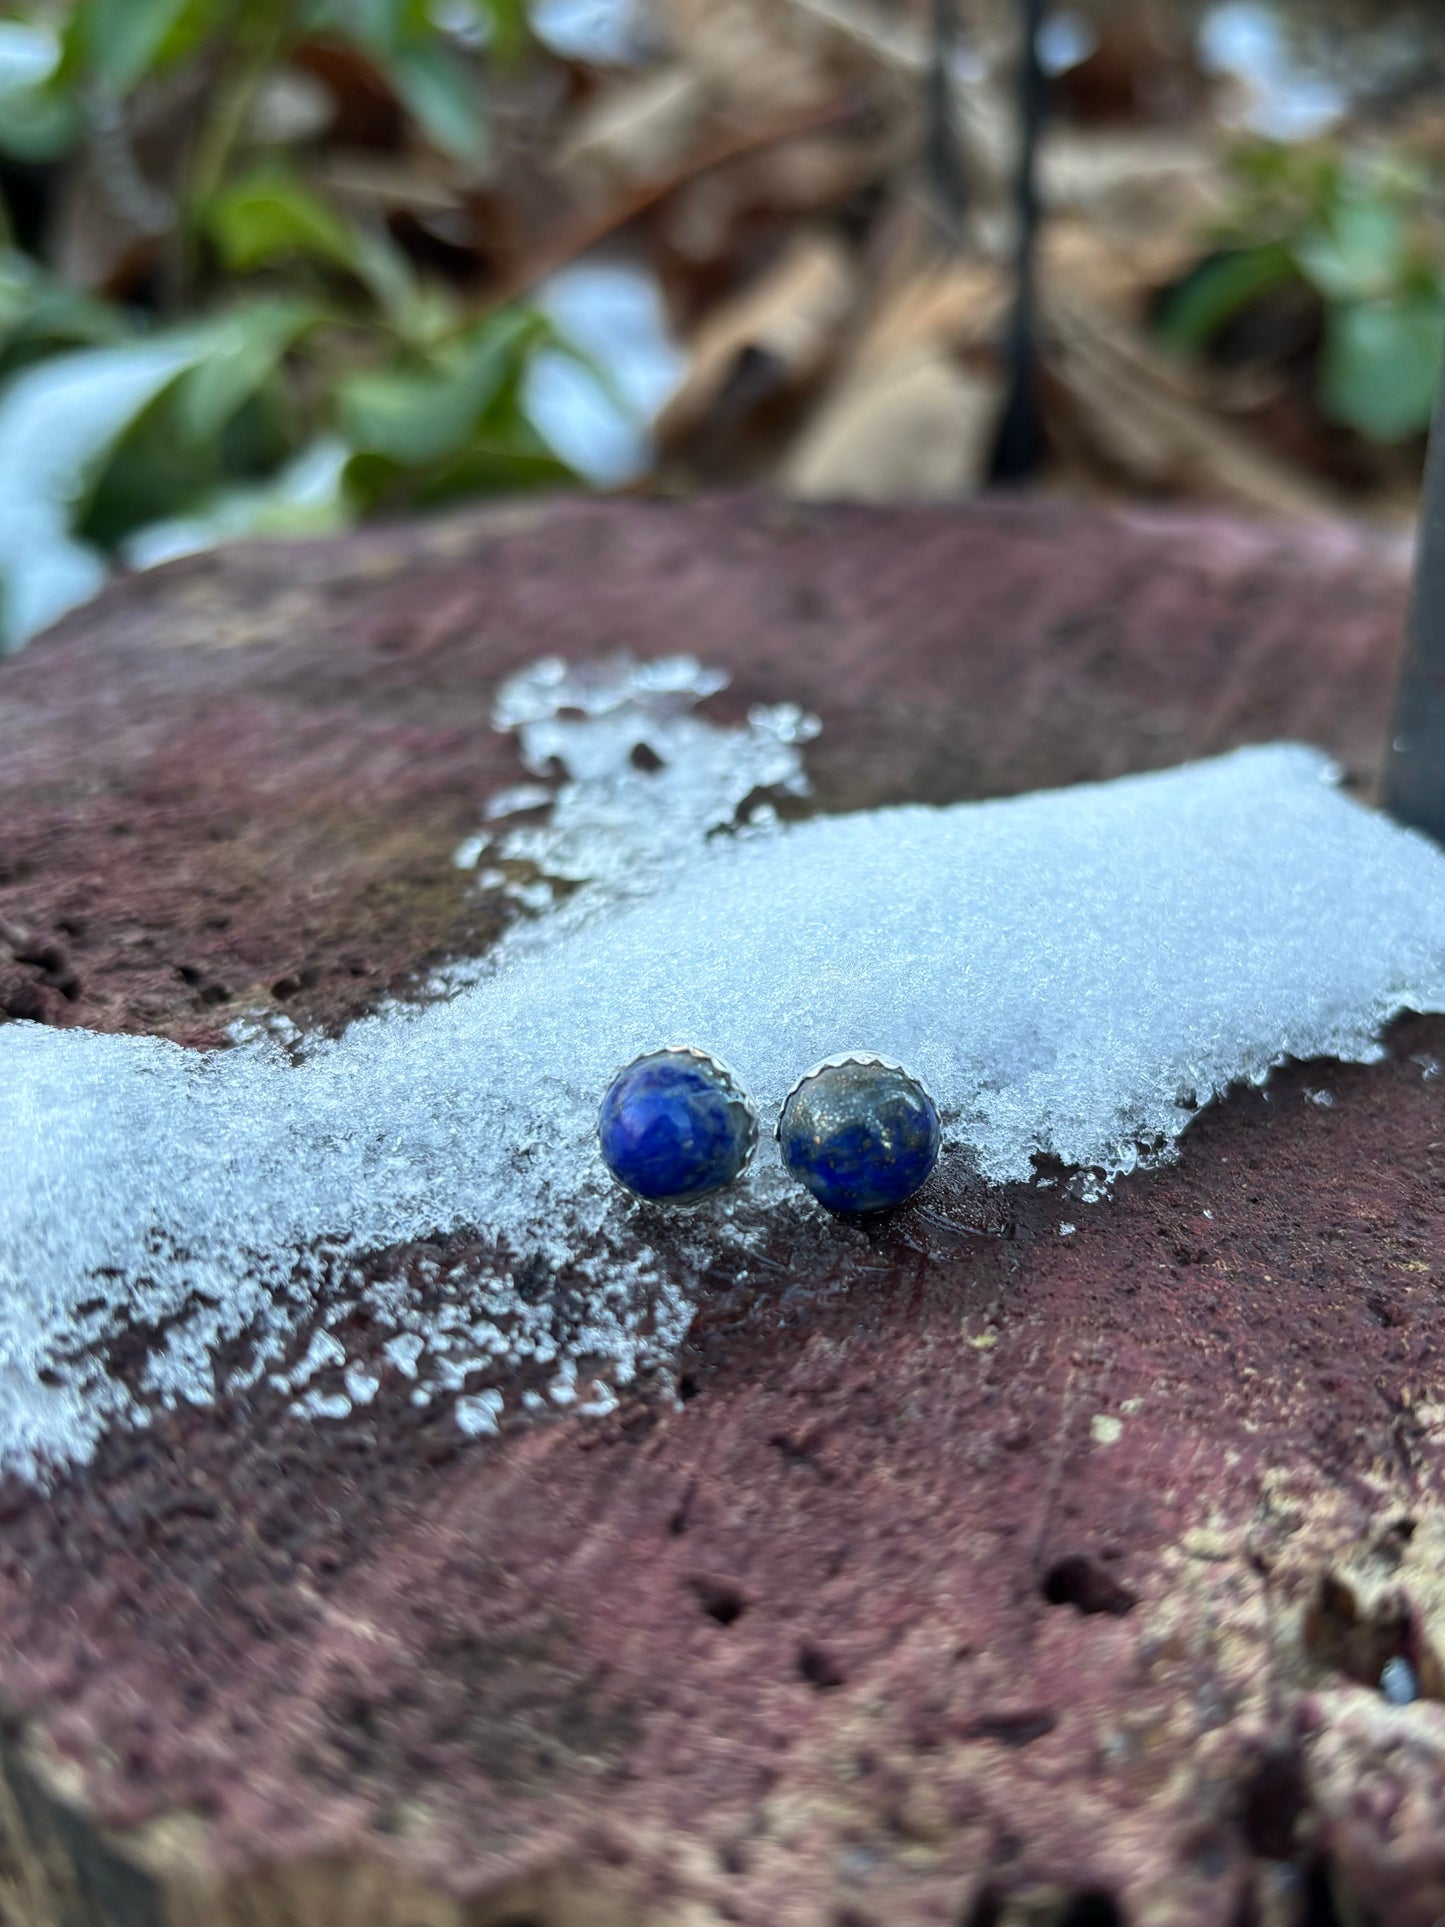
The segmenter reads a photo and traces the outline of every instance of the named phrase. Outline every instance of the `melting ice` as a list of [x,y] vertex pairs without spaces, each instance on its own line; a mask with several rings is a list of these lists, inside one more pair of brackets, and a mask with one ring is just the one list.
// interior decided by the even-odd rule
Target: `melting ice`
[[[731,1062],[768,1116],[809,1061],[845,1048],[873,1048],[913,1065],[941,1099],[951,1151],[993,1181],[1028,1180],[1044,1155],[1102,1182],[1168,1155],[1199,1105],[1289,1056],[1373,1059],[1380,1027],[1400,1009],[1445,1010],[1445,856],[1342,795],[1323,756],[1294,746],[1253,749],[1163,774],[955,808],[903,807],[782,824],[764,794],[806,789],[800,749],[817,724],[785,705],[726,729],[693,712],[723,680],[683,658],[651,664],[538,665],[500,691],[498,725],[517,731],[532,784],[485,811],[466,855],[517,899],[518,919],[491,959],[449,973],[435,1003],[389,1009],[291,1055],[262,1038],[204,1056],[162,1041],[13,1024],[0,1031],[0,1462],[31,1474],[87,1454],[105,1423],[267,1379],[319,1417],[367,1403],[389,1366],[418,1402],[447,1398],[465,1432],[496,1430],[520,1367],[534,1375],[521,1403],[601,1410],[637,1373],[667,1362],[693,1314],[686,1263],[650,1250],[653,1220],[607,1185],[592,1136],[599,1091],[621,1060],[658,1042],[694,1040]],[[767,1135],[747,1183],[667,1234],[698,1258],[747,1251],[763,1222],[816,1209],[780,1177]],[[157,1334],[136,1391],[105,1369],[107,1343],[138,1326]],[[337,1328],[360,1299],[388,1337],[383,1357],[351,1358]],[[375,1254],[430,1239],[421,1280]],[[243,1358],[218,1382],[218,1347],[244,1336]],[[819,1237],[851,1235],[818,1219]]]

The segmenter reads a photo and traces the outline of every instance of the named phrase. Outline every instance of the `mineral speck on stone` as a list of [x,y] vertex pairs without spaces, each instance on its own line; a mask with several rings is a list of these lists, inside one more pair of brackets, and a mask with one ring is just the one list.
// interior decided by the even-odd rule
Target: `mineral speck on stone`
[[1397,1655],[1385,1663],[1380,1676],[1380,1692],[1388,1704],[1395,1706],[1403,1706],[1412,1703],[1418,1696],[1418,1686],[1414,1670],[1408,1660]]
[[[784,704],[728,729],[693,712],[720,679],[685,657],[659,664],[543,665],[503,689],[498,720],[521,733],[525,762],[557,782],[546,820],[503,822],[491,858],[536,882],[536,915],[520,917],[488,959],[444,971],[437,1003],[381,1010],[332,1042],[254,1035],[209,1056],[151,1038],[9,1024],[0,1033],[0,1463],[33,1476],[88,1453],[105,1424],[275,1376],[306,1415],[349,1411],[375,1366],[350,1354],[343,1312],[360,1302],[420,1401],[465,1399],[460,1422],[475,1433],[500,1422],[489,1393],[525,1370],[549,1405],[593,1410],[674,1355],[694,1313],[695,1276],[714,1262],[746,1263],[778,1216],[813,1225],[818,1209],[770,1158],[694,1215],[665,1261],[638,1243],[637,1206],[610,1183],[595,1142],[596,1106],[614,1068],[663,1037],[700,1037],[736,1070],[770,1127],[800,1068],[861,1040],[916,1070],[936,1096],[957,1157],[991,1181],[1029,1180],[1037,1158],[1058,1159],[1086,1198],[1140,1165],[1168,1158],[1199,1107],[1238,1080],[1262,1081],[1285,1056],[1374,1059],[1380,1027],[1402,1009],[1445,1010],[1445,856],[1337,791],[1325,758],[1298,747],[1252,749],[1171,772],[981,804],[881,809],[797,823],[738,818],[759,788],[802,794],[809,719]],[[124,1379],[106,1361],[122,1340],[133,1355]],[[337,1320],[319,1350],[307,1344],[323,1313]],[[460,1256],[407,1257],[452,1238]],[[820,1221],[815,1236],[856,1235]]]

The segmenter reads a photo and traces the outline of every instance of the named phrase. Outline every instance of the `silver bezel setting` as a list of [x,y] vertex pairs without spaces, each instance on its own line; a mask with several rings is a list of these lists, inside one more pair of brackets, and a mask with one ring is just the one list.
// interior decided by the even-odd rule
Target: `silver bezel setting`
[[[746,1172],[756,1152],[759,1136],[759,1115],[755,1104],[742,1085],[737,1073],[723,1060],[693,1043],[659,1045],[636,1053],[614,1071],[604,1087],[604,1095],[621,1076],[636,1065],[649,1060],[669,1056],[686,1057],[707,1065],[727,1081],[732,1100],[742,1107],[748,1124],[747,1140],[742,1163],[734,1178],[685,1204],[660,1206],[669,1209],[690,1209],[707,1202],[731,1183],[736,1183]],[[593,1133],[602,1156],[601,1122],[601,1103]],[[639,1196],[614,1177],[613,1181],[632,1196]],[[660,1201],[643,1201],[660,1205]]]
[[826,1070],[852,1064],[882,1068],[900,1073],[916,1085],[938,1114],[939,1108],[936,1098],[923,1079],[903,1064],[883,1054],[862,1050],[854,1050],[835,1054],[818,1061],[802,1074],[788,1090],[780,1107],[774,1131],[775,1138],[781,1143],[783,1117],[790,1101],[807,1083]]

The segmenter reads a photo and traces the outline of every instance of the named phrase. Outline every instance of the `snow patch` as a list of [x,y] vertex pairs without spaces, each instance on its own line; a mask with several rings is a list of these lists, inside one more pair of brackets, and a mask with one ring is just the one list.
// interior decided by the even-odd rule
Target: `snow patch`
[[[488,959],[447,971],[431,1005],[388,1008],[330,1042],[244,1030],[235,1048],[203,1056],[161,1040],[10,1024],[0,1034],[0,1463],[33,1476],[88,1454],[104,1425],[182,1401],[204,1403],[269,1378],[307,1415],[341,1417],[378,1396],[388,1371],[413,1380],[412,1402],[449,1401],[466,1432],[496,1430],[506,1409],[606,1411],[621,1387],[669,1363],[691,1322],[698,1279],[711,1264],[742,1274],[782,1223],[823,1253],[860,1235],[823,1215],[763,1148],[746,1180],[712,1205],[665,1221],[610,1186],[594,1147],[596,1104],[617,1064],[659,1042],[693,1039],[735,1067],[769,1121],[802,1066],[837,1051],[865,1047],[908,1062],[940,1099],[948,1150],[992,1182],[1029,1181],[1040,1157],[1072,1167],[1074,1195],[1097,1195],[1122,1173],[1168,1158],[1197,1109],[1241,1078],[1261,1082],[1284,1057],[1378,1058],[1380,1027],[1401,1009],[1445,1010],[1445,856],[1339,792],[1325,757],[1295,746],[1254,749],[1162,774],[984,804],[895,808],[786,824],[757,801],[807,791],[800,751],[817,723],[787,704],[726,728],[695,713],[723,678],[683,656],[659,664],[535,665],[499,693],[498,725],[517,732],[528,771],[550,799],[544,817],[486,819],[477,834],[520,898],[517,919]],[[111,1345],[150,1332],[149,1364],[133,1391],[106,1364]],[[373,1350],[338,1335],[362,1304]]]

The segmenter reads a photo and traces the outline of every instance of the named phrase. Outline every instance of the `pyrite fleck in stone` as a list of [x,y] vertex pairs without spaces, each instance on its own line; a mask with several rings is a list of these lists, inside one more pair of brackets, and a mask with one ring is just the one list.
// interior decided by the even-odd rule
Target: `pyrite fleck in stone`
[[745,1169],[757,1142],[756,1112],[729,1069],[694,1046],[673,1046],[640,1055],[616,1073],[603,1098],[597,1129],[602,1156],[613,1176],[629,1190],[653,1202],[675,1205],[695,1204],[731,1183]]
[[914,1194],[927,1179],[937,1161],[941,1133],[937,1108],[924,1086],[901,1066],[883,1057],[859,1052],[827,1059],[806,1072],[786,1097],[779,1120],[778,1138],[783,1161],[790,1173],[831,1211],[853,1215],[896,1207]]

